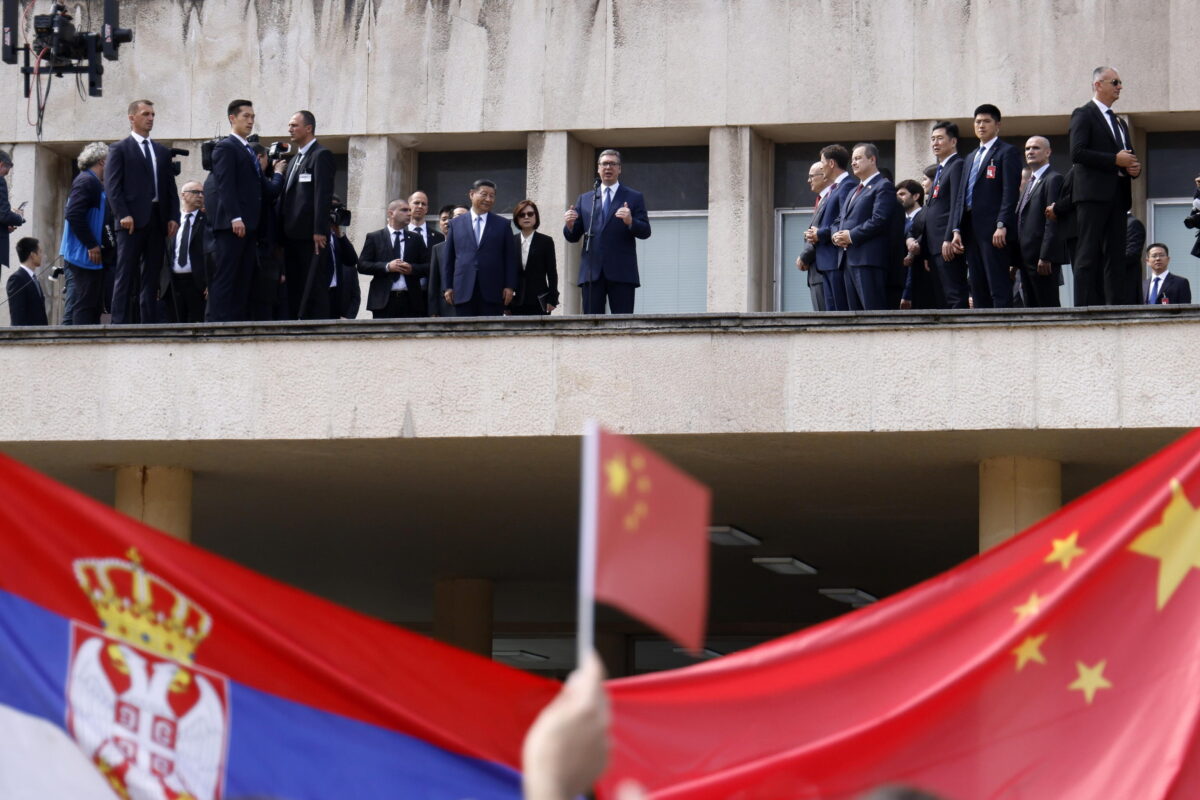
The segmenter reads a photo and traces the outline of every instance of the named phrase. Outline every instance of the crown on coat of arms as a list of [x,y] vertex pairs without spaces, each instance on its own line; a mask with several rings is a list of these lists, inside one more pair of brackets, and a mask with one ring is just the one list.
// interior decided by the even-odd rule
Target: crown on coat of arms
[[74,561],[73,567],[79,585],[91,602],[106,633],[126,641],[142,649],[172,660],[192,663],[196,648],[211,631],[211,616],[201,607],[166,581],[144,569],[140,554],[132,547],[124,560],[115,558],[81,559]]

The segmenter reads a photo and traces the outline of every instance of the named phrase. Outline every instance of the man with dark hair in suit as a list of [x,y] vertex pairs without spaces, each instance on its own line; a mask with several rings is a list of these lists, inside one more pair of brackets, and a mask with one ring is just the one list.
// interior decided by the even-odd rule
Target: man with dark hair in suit
[[823,211],[829,206],[827,199],[833,187],[832,183],[825,177],[825,171],[822,161],[816,161],[809,168],[808,181],[810,189],[816,196],[811,224],[806,234],[806,243],[796,261],[796,267],[806,274],[813,311],[827,311],[824,282],[821,271],[816,268],[816,249],[814,244],[808,241],[808,231],[812,231],[824,215]]
[[975,110],[974,129],[981,146],[964,160],[962,187],[951,215],[952,251],[966,255],[972,297],[976,308],[1012,307],[1013,282],[1009,270],[1009,229],[1016,226],[1016,212],[1022,167],[1020,155],[1014,147],[998,138],[1001,120],[1000,110],[992,104],[982,104]]
[[835,223],[841,217],[843,204],[857,184],[847,171],[850,164],[850,152],[839,143],[824,147],[820,152],[820,161],[828,188],[825,198],[817,209],[812,224],[804,235],[805,241],[813,247],[813,265],[821,273],[825,307],[828,311],[848,311],[851,307],[847,295],[840,248],[833,244],[832,237],[836,230]]
[[[359,286],[357,266],[359,262],[358,255],[344,230],[331,219],[328,225],[328,243],[319,260],[320,269],[315,277],[318,286],[325,286],[330,319],[353,319],[357,317],[361,302],[361,291]],[[334,194],[331,199],[331,210],[339,210],[343,205],[341,198]]]
[[205,313],[206,267],[203,246],[206,218],[204,211],[204,189],[198,181],[187,181],[181,191],[181,225],[177,234],[168,241],[166,267],[163,271],[160,286],[160,296],[167,297],[168,291],[177,322],[192,323],[204,322]]
[[601,185],[598,190],[582,194],[564,215],[564,236],[568,242],[584,241],[578,284],[582,287],[583,311],[587,314],[604,314],[606,305],[611,313],[628,314],[634,311],[636,289],[640,284],[635,239],[649,239],[651,231],[643,195],[619,182],[622,166],[621,154],[612,148],[600,152],[597,171]]
[[922,214],[924,231],[923,244],[931,259],[931,265],[941,284],[941,295],[946,308],[967,309],[970,292],[965,258],[953,245],[952,212],[960,201],[959,197],[965,160],[957,152],[959,133],[958,124],[948,121],[940,121],[933,124],[930,137],[931,150],[936,160],[931,188],[927,194]]
[[895,186],[878,171],[878,148],[871,143],[859,143],[854,147],[851,157],[851,171],[858,180],[842,208],[841,217],[834,223],[838,231],[831,236],[833,244],[843,249],[844,279],[851,310],[882,310],[887,308],[887,273],[894,260],[903,257],[895,251],[897,227],[903,225],[903,217],[897,200]]
[[452,317],[456,315],[453,304],[446,302],[442,285],[445,244],[445,236],[449,234],[449,222],[455,217],[468,213],[468,207],[460,205],[445,205],[439,211],[440,228],[444,238],[429,249],[429,271],[427,295],[427,307],[429,315],[433,317]]
[[1031,172],[1017,206],[1017,235],[1022,284],[1024,291],[1025,305],[1029,307],[1059,307],[1064,251],[1058,233],[1058,222],[1047,218],[1044,208],[1058,201],[1064,178],[1050,166],[1051,147],[1048,138],[1033,135],[1025,143],[1025,160]]
[[110,147],[105,170],[106,196],[117,222],[117,263],[112,302],[112,322],[117,325],[132,322],[136,296],[136,310],[142,323],[156,322],[159,281],[167,240],[175,236],[179,222],[179,204],[174,177],[170,167],[171,154],[166,147],[149,139],[155,120],[155,110],[151,100],[134,100],[127,109],[132,133]]
[[425,291],[420,288],[420,281],[428,276],[428,258],[421,234],[409,228],[411,208],[409,201],[396,198],[387,207],[385,227],[367,234],[356,266],[359,273],[373,276],[368,290],[367,307],[375,318],[411,318],[425,315]]
[[927,190],[932,184],[932,177],[936,172],[936,165],[930,165],[921,183],[911,179],[900,182],[897,186],[897,200],[904,212],[902,258],[899,263],[904,270],[903,285],[898,305],[900,310],[917,309],[939,309],[944,307],[941,291],[941,281],[933,271],[929,253],[925,243],[925,219],[927,213],[924,208]]
[[1169,272],[1169,248],[1164,243],[1152,243],[1147,249],[1146,262],[1153,276],[1142,283],[1143,299],[1144,304],[1188,304],[1192,302],[1189,280]]
[[20,265],[10,277],[6,285],[11,325],[16,326],[43,326],[48,324],[44,294],[35,274],[42,263],[42,256],[38,239],[26,237],[17,241],[16,249]]
[[454,304],[457,316],[500,316],[514,298],[519,278],[519,255],[509,221],[490,212],[495,202],[496,186],[491,180],[476,180],[470,193],[471,211],[451,220],[444,253],[443,276],[444,296],[447,302]]
[[22,215],[12,210],[9,200],[7,183],[5,179],[13,167],[12,156],[6,151],[0,149],[0,266],[8,265],[9,251],[9,240],[10,228],[14,228],[24,224],[25,220]]
[[[292,152],[297,153],[288,164],[283,194],[280,203],[284,244],[284,259],[291,318],[324,319],[330,317],[330,310],[326,305],[328,292],[320,291],[310,269],[316,255],[327,246],[335,167],[333,154],[315,139],[315,117],[310,111],[300,110],[289,119],[288,128]],[[307,307],[300,307],[307,295]]]
[[[231,133],[215,145],[212,152],[212,196],[207,196],[208,222],[214,233],[213,272],[207,276],[208,299],[206,313],[206,322],[248,321],[251,292],[256,269],[259,228],[264,223],[262,198],[270,184],[247,137],[253,132],[256,114],[250,100],[238,99],[230,102],[226,111]],[[277,172],[284,168],[281,161],[276,167]]]
[[1131,180],[1140,176],[1141,166],[1134,152],[1127,126],[1111,109],[1120,96],[1123,83],[1114,67],[1096,67],[1092,74],[1093,100],[1073,111],[1070,126],[1071,155],[1075,170],[1073,196],[1077,221],[1078,241],[1073,266],[1081,305],[1116,304],[1133,304],[1137,299],[1130,294],[1124,263],[1126,238],[1125,214],[1132,206]]

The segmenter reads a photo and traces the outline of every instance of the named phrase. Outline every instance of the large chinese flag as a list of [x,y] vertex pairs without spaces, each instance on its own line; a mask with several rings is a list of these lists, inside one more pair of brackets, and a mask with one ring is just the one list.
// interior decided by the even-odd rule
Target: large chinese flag
[[896,781],[959,800],[994,798],[1060,800],[1200,798],[1200,431],[1194,433],[985,555],[888,600],[775,642],[688,669],[612,682],[614,752],[604,784],[607,797],[618,779],[634,777],[649,787],[654,798],[848,798],[877,785]]
[[30,798],[187,798],[213,800],[223,797],[333,798],[514,799],[520,798],[519,756],[524,732],[557,685],[344,609],[161,534],[0,455],[0,797],[11,800]]
[[585,487],[596,493],[596,598],[623,609],[694,651],[702,648],[708,599],[710,493],[708,489],[633,439],[598,429],[599,442],[593,487]]

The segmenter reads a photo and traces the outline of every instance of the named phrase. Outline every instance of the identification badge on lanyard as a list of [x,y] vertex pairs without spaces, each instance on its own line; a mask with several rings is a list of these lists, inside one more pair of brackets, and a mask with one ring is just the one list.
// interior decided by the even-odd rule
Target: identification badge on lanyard
[[986,178],[990,179],[994,179],[996,176],[996,168],[994,164],[989,164],[986,170]]
[[940,184],[935,185],[932,193],[932,198],[937,199],[939,195],[940,191]]

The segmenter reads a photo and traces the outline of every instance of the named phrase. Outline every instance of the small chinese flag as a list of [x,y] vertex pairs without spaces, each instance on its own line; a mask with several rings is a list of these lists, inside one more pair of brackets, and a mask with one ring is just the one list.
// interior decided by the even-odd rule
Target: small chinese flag
[[632,439],[596,428],[597,446],[592,449],[595,460],[590,470],[585,466],[585,493],[594,492],[596,548],[595,597],[634,615],[696,653],[702,648],[708,599],[710,490]]

